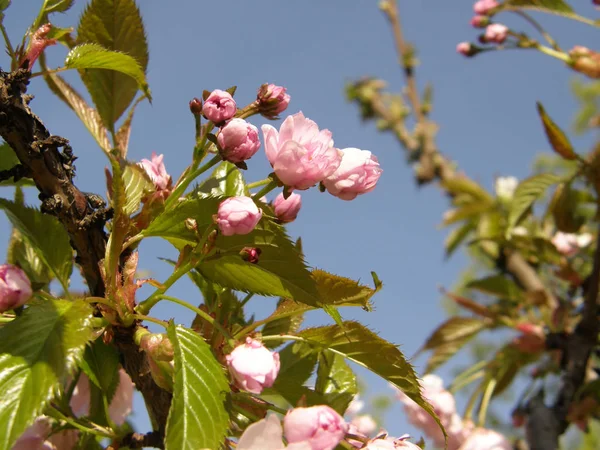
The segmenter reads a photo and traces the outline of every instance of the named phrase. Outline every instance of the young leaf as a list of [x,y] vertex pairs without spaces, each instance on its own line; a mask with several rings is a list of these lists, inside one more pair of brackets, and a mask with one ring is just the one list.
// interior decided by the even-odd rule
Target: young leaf
[[578,211],[579,199],[578,191],[573,189],[570,183],[561,183],[557,188],[551,200],[549,207],[558,230],[567,233],[577,233],[587,219]]
[[474,200],[485,203],[492,204],[494,201],[493,197],[482,187],[474,181],[464,176],[457,176],[444,180],[442,184],[447,191],[453,194],[468,194]]
[[471,219],[476,220],[483,213],[487,211],[491,208],[490,204],[486,202],[476,201],[478,202],[469,203],[463,206],[447,211],[444,215],[442,224],[445,226],[467,219]]
[[194,450],[206,448],[218,449],[227,435],[229,423],[229,416],[225,407],[226,397],[229,392],[229,384],[223,368],[214,357],[209,346],[200,335],[184,327],[170,323],[167,332],[174,349],[174,385],[173,398],[166,427],[165,450]]
[[600,24],[598,21],[593,21],[585,17],[580,16],[576,14],[571,6],[565,0],[507,0],[502,6],[504,10],[526,9],[530,9],[562,16],[570,18],[591,25],[599,26]]
[[[72,69],[102,69],[116,71],[129,76],[137,82],[138,88],[142,90],[150,100],[151,98],[150,93],[143,69],[136,60],[136,59],[129,55],[118,51],[108,50],[97,44],[80,44],[70,51],[65,60],[65,67]],[[115,124],[108,122],[107,127]]]
[[86,344],[92,336],[90,322],[93,312],[91,307],[83,300],[73,301],[47,299],[43,301],[32,302],[18,318],[0,328],[0,388],[3,394],[0,398],[0,450],[9,450],[14,442],[44,409],[58,392],[61,384],[74,369],[83,355]]
[[43,7],[46,14],[57,12],[63,13],[72,7],[76,0],[45,0],[44,7]]
[[5,10],[10,6],[11,2],[11,0],[0,0],[0,12]]
[[565,159],[569,160],[573,160],[577,159],[577,155],[574,150],[572,145],[566,135],[558,126],[547,114],[544,108],[540,102],[537,102],[537,109],[543,124],[546,135],[554,151],[560,155]]
[[319,352],[315,352],[312,346],[302,342],[293,342],[287,346],[279,353],[280,357],[280,370],[276,380],[272,388],[265,391],[268,393],[274,391],[281,395],[290,405],[296,406],[301,398],[304,396],[307,402],[318,402],[322,400],[316,393],[305,386],[304,385],[313,372],[317,362]]
[[[0,171],[5,171],[10,169],[19,164],[20,164],[20,161],[13,150],[8,143],[2,143],[0,146]],[[12,179],[4,180],[0,182],[0,186],[35,186],[32,180],[28,178],[23,178],[16,182]]]
[[68,236],[65,230],[55,217],[43,214],[37,209],[23,206],[4,199],[0,199],[0,208],[4,209],[13,226],[18,229],[23,237],[62,285],[67,290],[72,267],[73,259],[73,251],[70,245]]
[[80,73],[85,84],[105,124],[110,130],[114,130],[114,125],[134,99],[138,90],[138,85],[147,95],[149,92],[144,77],[148,63],[148,45],[140,12],[134,0],[92,0],[82,14],[77,30],[78,35],[77,40],[78,44],[87,43],[97,44],[106,49],[125,53],[137,63],[132,67],[136,73],[136,80],[115,71],[89,70]]
[[126,200],[123,206],[123,213],[129,216],[136,212],[140,206],[142,198],[150,192],[154,191],[154,185],[145,171],[145,170],[138,165],[133,163],[127,163],[124,167],[122,175],[125,192],[125,196]]
[[493,275],[480,279],[471,281],[465,285],[465,288],[470,289],[474,289],[489,295],[515,301],[522,300],[523,292],[513,281],[502,275]]
[[128,149],[129,141],[131,130],[131,126],[135,110],[138,104],[145,99],[145,96],[140,96],[133,104],[130,109],[127,117],[117,132],[115,138],[115,145],[120,151],[120,156],[124,159],[126,158]]
[[508,236],[512,230],[525,216],[536,200],[540,198],[549,187],[559,182],[562,177],[549,173],[544,174],[535,175],[520,182],[516,189],[510,208],[508,219],[508,224],[506,232]]
[[319,353],[319,365],[317,371],[317,377],[315,385],[315,391],[323,397],[326,403],[343,416],[350,403],[357,393],[358,389],[355,374],[346,363],[341,355],[326,350]]
[[207,178],[204,182],[197,187],[193,195],[200,197],[218,197],[241,196],[245,195],[245,182],[241,171],[233,164],[224,160],[214,170],[211,176]]
[[449,258],[465,239],[466,239],[470,232],[474,230],[475,226],[473,222],[469,221],[458,227],[451,230],[446,238],[444,245],[445,249],[445,257]]
[[388,381],[402,391],[433,417],[441,428],[441,424],[431,406],[422,396],[419,383],[413,368],[400,351],[397,346],[381,338],[370,330],[359,323],[350,321],[344,323],[343,327],[336,325],[306,329],[298,334],[306,342],[319,348],[326,348],[339,355],[343,356],[347,359],[368,369]]
[[100,116],[96,110],[88,105],[86,101],[78,94],[76,90],[72,87],[61,77],[55,74],[46,74],[44,78],[51,90],[69,106],[83,123],[100,147],[106,154],[110,154],[111,146],[108,136],[107,130],[104,125]]

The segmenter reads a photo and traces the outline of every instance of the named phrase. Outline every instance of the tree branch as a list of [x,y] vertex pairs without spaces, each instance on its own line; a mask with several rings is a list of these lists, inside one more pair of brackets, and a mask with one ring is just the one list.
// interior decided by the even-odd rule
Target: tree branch
[[[74,168],[72,164],[75,158],[66,139],[51,135],[39,118],[27,106],[32,97],[26,94],[26,88],[31,74],[26,70],[20,69],[10,73],[0,71],[0,135],[14,150],[22,166],[12,174],[31,176],[40,193],[43,212],[55,215],[68,232],[72,246],[76,253],[76,260],[88,285],[91,295],[98,297],[104,297],[105,289],[99,266],[105,255],[107,237],[104,230],[106,215],[97,214],[85,195],[73,184]],[[171,394],[157,386],[152,379],[144,352],[140,352],[132,337],[137,324],[129,328],[115,327],[114,342],[122,356],[123,366],[145,399],[155,429],[161,437],[158,441],[162,442],[171,399]]]

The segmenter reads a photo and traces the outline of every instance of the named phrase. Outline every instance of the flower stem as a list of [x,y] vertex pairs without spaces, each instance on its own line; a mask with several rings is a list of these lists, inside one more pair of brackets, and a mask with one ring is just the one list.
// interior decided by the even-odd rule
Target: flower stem
[[478,415],[478,426],[482,428],[485,424],[485,421],[489,404],[497,383],[497,379],[491,379],[486,388],[482,399],[481,404]]
[[164,321],[153,317],[139,314],[135,314],[133,317],[138,320],[151,322],[161,326],[165,328],[167,328],[168,324]]
[[165,211],[168,211],[184,192],[193,180],[220,162],[222,159],[218,154],[209,161],[206,164],[199,168],[194,170],[183,179],[169,196],[165,203]]
[[135,309],[136,314],[147,315],[155,304],[161,299],[163,295],[175,282],[193,268],[192,262],[187,262],[176,269],[169,277],[162,286],[162,287],[158,289],[145,300],[140,303]]
[[269,183],[265,186],[258,192],[256,194],[252,195],[252,198],[256,200],[261,198],[268,193],[274,189],[278,186],[278,181],[271,179],[270,179]]
[[65,422],[71,426],[85,433],[93,434],[97,436],[110,438],[111,439],[115,439],[117,436],[113,431],[92,423],[93,428],[91,428],[79,423],[78,421],[72,418],[67,416],[60,411],[54,407],[48,411],[48,415],[57,419]]
[[272,180],[270,177],[251,183],[247,184],[247,188],[250,189],[251,189],[269,184]]

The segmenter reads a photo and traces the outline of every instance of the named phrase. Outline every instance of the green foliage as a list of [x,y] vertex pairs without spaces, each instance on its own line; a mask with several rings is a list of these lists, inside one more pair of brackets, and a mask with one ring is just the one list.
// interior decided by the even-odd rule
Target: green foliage
[[577,155],[571,143],[566,135],[554,121],[549,116],[540,102],[538,102],[537,105],[538,115],[539,113],[548,140],[554,151],[560,155],[565,159],[569,160],[573,160],[577,159]]
[[591,20],[576,14],[571,6],[565,0],[508,0],[503,3],[503,10],[524,9],[530,9],[562,16],[592,25],[599,26],[600,22]]
[[65,289],[67,289],[72,268],[73,258],[73,252],[69,242],[69,238],[65,230],[55,217],[42,214],[39,210],[21,205],[4,199],[0,199],[0,208],[4,209],[13,226],[20,231],[22,237],[36,253],[39,258],[43,261],[49,271],[58,279]]
[[3,394],[0,400],[0,450],[9,450],[17,438],[35,419],[58,393],[62,382],[72,372],[83,355],[85,347],[91,336],[90,320],[92,316],[92,308],[82,300],[73,301],[47,299],[32,302],[20,317],[0,328],[0,388]]
[[123,206],[123,213],[129,216],[136,212],[140,207],[142,199],[149,193],[153,192],[155,188],[153,183],[143,168],[136,164],[132,163],[126,163],[123,169],[122,175],[125,192],[125,203]]
[[318,354],[309,343],[299,342],[293,342],[284,348],[279,352],[280,360],[280,369],[278,375],[272,388],[266,390],[265,393],[275,392],[281,395],[290,405],[296,406],[303,395],[308,403],[315,404],[322,400],[314,391],[304,386],[304,385],[315,369],[318,359]]
[[245,182],[241,171],[234,164],[224,161],[215,168],[210,177],[203,181],[194,191],[194,195],[201,198],[210,197],[219,197],[242,196],[246,194]]
[[5,10],[10,6],[11,2],[11,0],[0,0],[0,12]]
[[[0,171],[8,170],[21,163],[20,162],[14,151],[12,149],[9,144],[3,142],[0,146]],[[28,178],[23,178],[15,183],[12,179],[0,181],[0,186],[35,186],[32,180]]]
[[561,183],[557,188],[550,203],[549,208],[555,223],[558,230],[567,233],[576,233],[586,221],[586,217],[580,213],[578,206],[582,197],[581,192],[572,188],[572,183]]
[[118,369],[119,367],[119,355],[115,348],[106,344],[100,339],[96,339],[94,342],[87,346],[85,351],[84,356],[79,365],[82,370],[88,377],[91,383],[104,392],[109,401],[115,393],[119,379]]
[[445,253],[445,257],[449,258],[460,245],[469,235],[473,231],[475,227],[475,223],[471,221],[468,221],[463,224],[451,230],[446,239],[444,243]]
[[229,417],[225,407],[226,396],[229,392],[229,384],[223,368],[214,357],[209,346],[204,342],[203,338],[193,331],[178,325],[170,323],[167,332],[174,349],[174,385],[173,398],[167,422],[165,446],[166,450],[196,450],[204,448],[216,449],[221,445],[228,431]]
[[134,0],[92,0],[81,17],[77,30],[78,34],[77,42],[97,44],[106,49],[127,54],[136,64],[131,66],[136,75],[134,80],[123,74],[112,71],[89,70],[81,73],[84,82],[105,124],[112,131],[116,122],[134,99],[139,88],[150,97],[144,74],[147,68],[149,56],[146,36],[140,12]]
[[343,356],[326,350],[319,353],[317,375],[315,386],[315,391],[324,398],[325,403],[330,406],[341,415],[343,415],[354,397],[358,392],[356,377],[351,369],[346,363]]
[[580,134],[594,127],[600,126],[600,81],[596,80],[585,82],[578,78],[574,78],[572,82],[572,89],[580,104],[580,108],[576,116],[574,123],[574,129],[576,133]]
[[43,8],[46,13],[50,13],[59,12],[63,13],[72,7],[76,0],[45,0]]
[[468,289],[473,289],[489,295],[511,300],[517,302],[523,298],[523,291],[513,281],[502,275],[492,275],[486,277],[468,282],[464,287]]

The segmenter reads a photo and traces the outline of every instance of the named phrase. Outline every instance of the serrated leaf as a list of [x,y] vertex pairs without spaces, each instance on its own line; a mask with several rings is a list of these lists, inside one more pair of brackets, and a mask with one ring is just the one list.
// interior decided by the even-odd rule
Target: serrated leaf
[[215,449],[221,446],[228,432],[229,416],[225,407],[226,397],[229,392],[229,384],[223,368],[214,357],[209,346],[204,342],[203,338],[193,331],[171,322],[168,327],[167,332],[174,349],[174,385],[173,398],[166,427],[165,450],[182,450]]
[[0,208],[4,209],[13,226],[18,229],[22,236],[34,250],[47,267],[61,283],[65,289],[68,289],[70,275],[72,270],[73,258],[73,251],[70,245],[68,234],[55,217],[43,214],[38,209],[26,207],[4,199],[0,199]]
[[45,0],[44,6],[44,10],[46,14],[58,12],[65,12],[72,7],[76,0]]
[[[0,171],[5,171],[10,169],[19,164],[20,164],[20,161],[13,150],[8,143],[4,142],[0,146]],[[0,186],[34,186],[32,179],[28,178],[23,178],[16,182],[12,179],[7,180],[3,180],[0,182]]]
[[241,171],[233,164],[224,160],[214,170],[211,176],[204,181],[197,187],[192,195],[200,197],[219,197],[244,196],[246,191],[244,178]]
[[547,137],[554,151],[567,160],[573,160],[577,159],[577,155],[574,150],[572,145],[566,135],[554,121],[549,117],[541,103],[537,101],[537,109],[541,119]]
[[451,230],[446,238],[444,243],[445,253],[445,257],[449,258],[460,245],[467,237],[471,231],[473,231],[475,226],[473,222],[466,222],[466,223]]
[[344,357],[349,360],[368,369],[386,380],[402,391],[433,417],[441,428],[441,424],[432,407],[423,397],[421,393],[419,382],[413,368],[400,351],[397,346],[381,338],[370,330],[357,322],[345,322],[343,327],[336,325],[305,329],[297,335],[305,341],[317,348],[324,348]]
[[329,351],[323,351],[319,353],[317,376],[315,386],[315,392],[323,397],[325,403],[337,411],[340,415],[344,415],[350,403],[358,392],[358,388],[355,374],[347,364],[342,356]]
[[598,21],[593,21],[585,17],[580,16],[576,14],[571,6],[565,0],[508,0],[503,3],[502,7],[504,10],[525,9],[530,9],[562,16],[570,18],[590,25],[599,26]]
[[[277,308],[271,316],[274,319],[267,321],[260,333],[265,336],[270,336],[286,334],[294,334],[300,327],[304,319],[303,311],[313,309],[306,305],[287,299],[281,299],[278,303]],[[269,340],[263,344],[269,348],[276,348],[284,342],[283,340]],[[281,316],[276,316],[279,311]]]
[[77,28],[78,35],[77,39],[78,43],[89,43],[98,44],[108,50],[123,52],[136,61],[138,69],[136,80],[118,72],[97,70],[88,70],[80,73],[85,84],[105,124],[110,130],[114,130],[114,125],[134,99],[139,87],[150,97],[148,88],[143,75],[147,71],[148,59],[148,45],[140,12],[134,0],[92,0],[83,13]]
[[523,291],[519,288],[517,284],[510,280],[506,276],[500,275],[494,275],[471,281],[465,285],[465,289],[474,289],[486,294],[515,301],[522,299]]
[[[75,47],[70,51],[65,60],[65,67],[71,69],[99,69],[116,71],[129,76],[135,80],[138,88],[142,90],[150,100],[151,98],[150,92],[143,69],[136,60],[136,59],[129,55],[118,51],[109,50],[97,44],[82,44]],[[108,127],[114,126],[114,122],[106,122]]]
[[469,340],[486,327],[485,321],[479,318],[452,317],[438,327],[428,338],[423,346],[423,350],[434,350],[428,361],[426,366],[425,373],[430,373],[445,362],[465,345]]
[[78,94],[76,90],[67,83],[63,78],[56,74],[48,73],[44,78],[51,90],[69,106],[76,114],[105,153],[109,155],[112,147],[108,138],[108,133],[104,125],[100,116],[96,110],[88,105],[86,101]]
[[84,301],[72,301],[47,299],[30,303],[21,316],[0,328],[0,388],[3,394],[0,398],[0,450],[9,450],[14,442],[44,409],[58,392],[61,384],[73,370],[83,355],[85,346],[92,334],[90,322],[93,312],[92,308]]
[[535,175],[520,182],[515,191],[513,199],[511,203],[508,217],[507,236],[512,230],[525,216],[536,200],[542,196],[549,187],[559,182],[562,177],[549,173]]
[[49,40],[54,39],[59,41],[64,38],[72,32],[75,30],[71,27],[67,28],[61,28],[53,25],[48,33],[45,38]]
[[51,282],[53,278],[49,269],[39,257],[31,245],[23,239],[20,232],[15,228],[13,228],[10,241],[8,247],[6,262],[18,266],[25,272],[32,283],[33,287],[38,286],[44,288]]
[[123,213],[129,216],[135,213],[139,208],[143,197],[155,190],[154,184],[150,179],[145,170],[138,165],[133,163],[127,163],[124,168],[122,176],[124,185],[126,202],[123,206]]
[[366,310],[371,310],[372,306],[370,300],[379,288],[373,289],[358,282],[348,278],[332,274],[322,270],[314,269],[311,274],[316,283],[320,304],[336,306],[359,306]]
[[86,347],[83,360],[79,364],[82,370],[94,385],[106,393],[109,403],[114,394],[119,380],[119,375],[118,371],[119,365],[119,355],[115,348],[106,344],[101,339],[97,339]]

